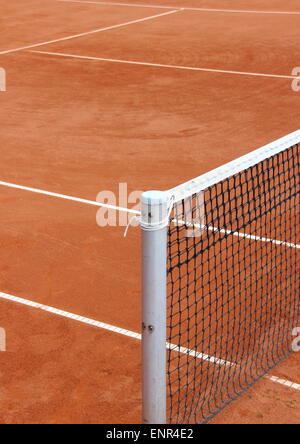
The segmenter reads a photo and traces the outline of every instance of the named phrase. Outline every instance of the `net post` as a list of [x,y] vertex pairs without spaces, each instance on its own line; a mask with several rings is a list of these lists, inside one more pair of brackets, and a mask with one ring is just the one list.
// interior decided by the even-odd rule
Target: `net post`
[[158,191],[149,191],[142,194],[142,215],[141,220],[142,242],[142,356],[142,404],[143,424],[166,424],[166,419],[166,308],[167,286],[167,227],[169,222],[168,217],[168,200],[167,193]]

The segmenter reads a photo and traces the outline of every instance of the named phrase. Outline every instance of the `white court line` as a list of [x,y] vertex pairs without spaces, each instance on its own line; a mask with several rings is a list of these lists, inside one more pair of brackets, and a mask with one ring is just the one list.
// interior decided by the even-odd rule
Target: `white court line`
[[236,232],[228,230],[223,229],[219,229],[215,227],[204,227],[207,229],[214,232],[218,232],[239,237],[246,239],[254,240],[267,243],[271,243],[280,246],[285,246],[289,248],[291,248],[300,249],[300,245],[293,243],[268,238],[256,236],[241,232]]
[[61,194],[30,187],[15,184],[6,182],[0,181],[0,186],[27,191],[34,193],[48,196],[77,202],[81,203],[110,209],[129,213],[137,215],[141,214],[139,211],[107,204],[71,196]]
[[73,320],[89,325],[109,331],[136,339],[141,340],[141,335],[137,333],[124,329],[108,324],[104,323],[75,314],[42,304],[25,299],[0,292],[0,299],[4,299],[13,302],[51,313],[55,315]]
[[141,62],[125,60],[105,58],[96,57],[88,56],[83,56],[71,54],[52,52],[40,51],[36,50],[32,50],[31,53],[35,53],[54,56],[86,60],[110,62],[115,63],[154,67],[163,68],[185,70],[205,72],[222,73],[226,74],[239,75],[259,77],[272,78],[276,78],[294,80],[300,80],[300,77],[289,75],[283,75],[267,74],[235,71],[227,70],[223,70],[207,68],[191,67],[174,65],[158,64],[145,62]]
[[[49,306],[1,292],[0,293],[0,299],[6,300],[43,311],[88,325],[135,339],[141,341],[142,337],[141,334],[125,329],[114,326],[113,325],[101,322],[85,317]],[[172,344],[166,342],[166,348],[171,350],[203,360],[208,361],[214,364],[224,366],[234,367],[236,364],[192,350]],[[293,382],[284,380],[274,376],[266,376],[265,378],[274,382],[296,390],[300,390],[300,385]]]
[[74,35],[53,40],[45,42],[34,44],[13,49],[0,52],[0,55],[3,55],[20,51],[37,47],[51,44],[78,38],[102,32],[119,28],[128,26],[134,24],[145,22],[151,20],[165,16],[180,12],[181,10],[179,7],[178,9],[155,15],[135,20],[120,24],[98,29],[83,33]]
[[232,367],[236,367],[237,365],[238,364],[228,361],[212,356],[184,347],[169,343],[167,343],[166,346],[170,351],[175,351],[175,352],[187,355],[191,357],[194,357],[203,361],[209,362],[220,366]]
[[[130,213],[136,215],[141,215],[141,211],[111,205],[85,199],[57,193],[43,190],[39,189],[11,183],[0,181],[0,186],[6,187],[48,196],[76,202],[110,209]],[[202,229],[206,229],[210,231],[237,236],[243,238],[264,242],[271,243],[281,246],[286,246],[292,248],[300,249],[300,245],[295,244],[273,239],[266,238],[252,235],[246,233],[238,232],[234,232],[230,230],[220,229],[204,225],[188,223],[184,221],[180,220],[172,220],[179,225],[188,225],[195,228]]]
[[[210,12],[225,13],[231,13],[262,14],[288,15],[300,15],[300,12],[296,11],[284,11],[262,10],[250,10],[228,9],[205,8],[187,7],[183,7],[179,9],[190,11]],[[104,5],[116,6],[135,7],[151,8],[164,9],[174,9],[177,7],[156,5],[129,3],[105,2],[74,0],[57,0],[59,1],[69,3],[82,3]]]
[[[143,339],[142,338],[141,334],[101,322],[52,307],[8,294],[0,292],[0,299],[2,299],[17,303],[51,313],[55,315],[70,319],[102,329],[116,333],[139,340]],[[166,343],[166,348],[170,350],[178,352],[187,355],[222,366],[234,366],[235,364],[227,361],[188,349],[184,347],[180,347],[174,344]]]
[[277,383],[288,387],[296,390],[300,390],[300,384],[299,384],[286,380],[273,376],[266,376],[265,379],[268,379],[275,383]]
[[173,219],[172,221],[175,225],[177,224],[182,226],[186,225],[187,226],[201,230],[206,230],[214,232],[218,232],[223,234],[230,235],[246,239],[258,241],[267,243],[271,243],[280,246],[285,246],[291,248],[300,249],[300,245],[293,243],[267,238],[236,231],[228,230],[196,223],[194,224],[191,222],[186,222],[182,220]]
[[168,10],[172,9],[172,10],[177,8],[182,10],[187,9],[182,7],[182,8],[166,6],[154,5],[142,4],[126,3],[110,2],[92,1],[72,0],[59,0],[57,1],[68,3],[92,4],[108,6],[117,6],[132,7],[136,7],[156,9],[168,9]]

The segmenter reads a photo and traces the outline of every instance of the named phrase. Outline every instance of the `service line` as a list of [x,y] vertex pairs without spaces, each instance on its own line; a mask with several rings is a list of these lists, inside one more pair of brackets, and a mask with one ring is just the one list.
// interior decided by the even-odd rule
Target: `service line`
[[181,8],[173,10],[167,12],[135,20],[124,23],[102,28],[97,29],[83,33],[78,34],[52,40],[44,42],[20,47],[0,52],[0,55],[3,55],[17,52],[34,48],[47,45],[65,41],[99,33],[115,29],[124,27],[135,24],[144,22],[162,17],[180,12]]
[[28,52],[39,54],[61,57],[78,59],[94,61],[98,61],[114,63],[135,65],[139,66],[143,66],[159,68],[170,69],[204,72],[218,73],[222,74],[239,75],[255,77],[273,78],[295,80],[300,80],[300,76],[269,74],[259,73],[217,69],[200,67],[195,67],[175,65],[161,64],[146,62],[142,62],[126,60],[106,58],[79,55],[56,52],[51,52],[35,50],[31,50]]
[[208,12],[215,13],[254,14],[264,14],[287,15],[300,15],[300,11],[285,11],[263,10],[252,10],[230,9],[208,8],[184,7],[180,8],[175,6],[167,6],[147,4],[135,3],[126,3],[94,1],[90,0],[86,1],[80,0],[57,0],[61,2],[74,3],[89,4],[111,6],[117,6],[142,8],[173,9],[177,8],[186,11],[191,11]]

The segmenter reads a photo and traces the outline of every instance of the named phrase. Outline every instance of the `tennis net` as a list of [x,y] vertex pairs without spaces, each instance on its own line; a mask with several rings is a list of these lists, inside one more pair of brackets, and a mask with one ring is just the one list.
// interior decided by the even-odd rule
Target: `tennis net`
[[[166,299],[158,309],[166,318],[166,324],[159,328],[161,341],[166,327],[166,355],[161,354],[153,355],[152,359],[166,359],[161,369],[166,368],[166,374],[162,375],[161,396],[151,402],[162,403],[166,413],[166,421],[170,423],[206,423],[256,381],[268,372],[292,351],[293,329],[299,326],[300,274],[299,270],[300,232],[300,131],[294,133],[224,166],[167,192],[167,201],[172,203],[166,237],[167,251],[166,260],[167,264]],[[153,317],[150,334],[155,337],[155,321]],[[144,340],[147,340],[147,321],[144,325]],[[160,218],[165,221],[166,213],[160,209]],[[164,229],[155,222],[153,230],[160,228],[162,234]],[[158,292],[163,292],[163,282]],[[152,296],[156,290],[150,289]]]

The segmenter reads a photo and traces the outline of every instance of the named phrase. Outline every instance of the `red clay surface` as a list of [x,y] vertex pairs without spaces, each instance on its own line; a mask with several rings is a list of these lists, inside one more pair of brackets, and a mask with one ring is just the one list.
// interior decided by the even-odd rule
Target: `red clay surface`
[[[291,90],[291,80],[188,71],[75,59],[32,53],[25,50],[0,55],[0,66],[7,70],[7,93],[0,92],[1,144],[0,180],[94,200],[100,190],[109,190],[118,193],[118,183],[127,182],[129,190],[168,189],[299,128],[299,95]],[[0,187],[0,194],[0,291],[52,306],[138,332],[140,328],[139,231],[131,227],[127,239],[123,238],[124,228],[99,228],[96,224],[96,208]],[[0,423],[131,423],[140,421],[140,345],[137,341],[12,303],[0,300],[0,327],[7,329],[7,353],[0,353],[1,396],[0,401]],[[296,46],[300,15],[285,15],[205,13],[186,11],[85,37],[35,48],[37,50],[164,64],[290,75],[297,62],[298,52]],[[0,0],[2,15],[0,52],[127,22],[167,12],[158,8],[93,5],[44,0],[14,0],[8,3]],[[218,416],[214,423],[300,422],[300,392],[263,380]],[[294,1],[251,2],[245,1],[154,1],[150,4],[190,7],[300,11],[299,3]],[[299,355],[294,355],[271,373],[300,384]]]

